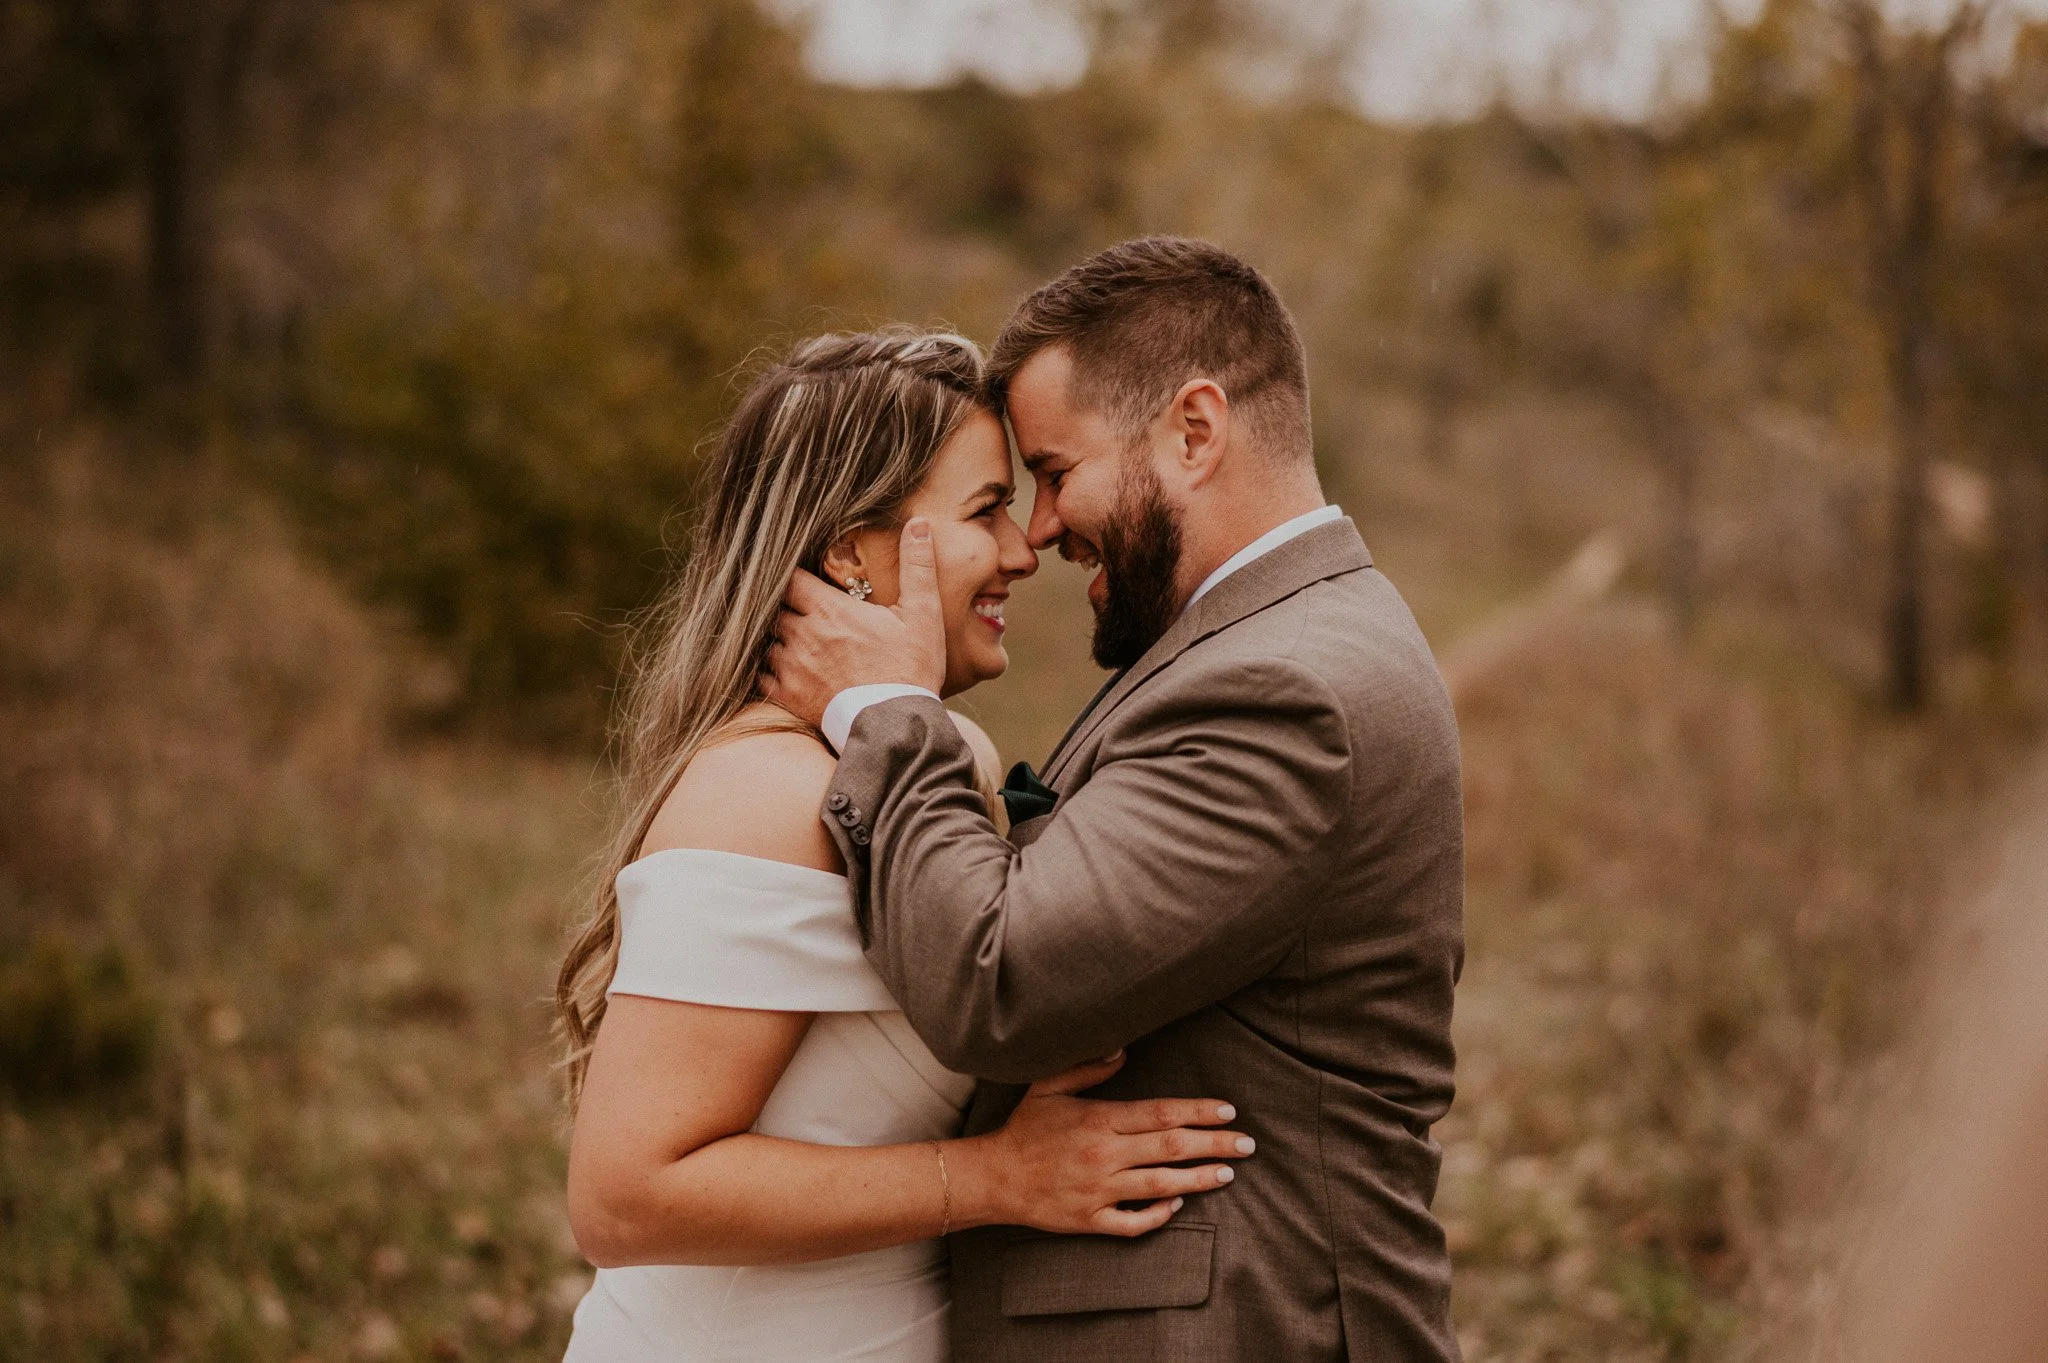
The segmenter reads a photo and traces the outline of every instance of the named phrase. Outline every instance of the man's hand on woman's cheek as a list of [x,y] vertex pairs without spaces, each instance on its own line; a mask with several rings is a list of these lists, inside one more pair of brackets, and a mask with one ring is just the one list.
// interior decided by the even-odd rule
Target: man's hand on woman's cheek
[[861,601],[800,569],[792,576],[760,686],[761,694],[811,724],[819,725],[833,696],[858,685],[903,684],[939,693],[946,677],[945,631],[929,525],[919,517],[905,526],[900,551],[900,599],[888,608]]

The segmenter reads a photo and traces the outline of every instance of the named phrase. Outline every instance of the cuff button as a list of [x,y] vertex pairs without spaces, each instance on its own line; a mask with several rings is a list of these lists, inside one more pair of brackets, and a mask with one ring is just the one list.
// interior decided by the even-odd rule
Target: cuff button
[[827,802],[827,809],[835,813],[845,810],[850,804],[849,797],[842,792],[833,792]]
[[858,847],[866,847],[870,842],[870,836],[866,828],[856,826],[851,829],[849,836],[852,843]]

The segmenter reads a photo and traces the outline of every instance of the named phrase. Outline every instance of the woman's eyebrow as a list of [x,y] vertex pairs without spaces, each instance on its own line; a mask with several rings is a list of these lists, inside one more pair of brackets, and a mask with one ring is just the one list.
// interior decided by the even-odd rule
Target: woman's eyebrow
[[990,481],[964,499],[962,505],[970,504],[991,495],[1001,499],[1009,498],[1015,491],[1010,483],[999,481]]

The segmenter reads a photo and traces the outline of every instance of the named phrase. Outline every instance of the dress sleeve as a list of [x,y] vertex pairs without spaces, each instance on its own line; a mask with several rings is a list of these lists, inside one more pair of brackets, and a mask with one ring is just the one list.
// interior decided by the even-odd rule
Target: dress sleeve
[[674,849],[653,854],[622,869],[617,880],[621,933],[618,966],[608,992],[729,1007],[798,1012],[888,1012],[899,1008],[863,955],[845,877],[810,868],[735,854],[698,849]]

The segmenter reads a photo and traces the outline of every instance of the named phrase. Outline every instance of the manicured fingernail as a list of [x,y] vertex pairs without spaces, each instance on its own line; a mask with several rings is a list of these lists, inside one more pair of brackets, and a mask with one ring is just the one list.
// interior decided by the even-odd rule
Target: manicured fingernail
[[1227,1165],[1217,1168],[1215,1176],[1218,1183],[1228,1183],[1234,1179],[1234,1170]]
[[1114,1062],[1120,1059],[1124,1052],[1120,1049],[1101,1058],[1100,1063],[1106,1064]]
[[907,529],[910,538],[918,540],[928,539],[930,535],[930,526],[928,521],[921,517],[912,519],[908,522]]
[[1234,1119],[1236,1112],[1234,1106],[1227,1104],[1222,1104],[1216,1110],[1217,1119],[1226,1122]]
[[1184,1198],[1180,1197],[1176,1197],[1171,1204],[1171,1210],[1176,1212],[1182,1208],[1184,1204]]
[[1239,1137],[1235,1143],[1235,1147],[1239,1154],[1248,1155],[1254,1153],[1256,1146],[1254,1139],[1249,1137]]

